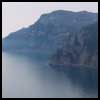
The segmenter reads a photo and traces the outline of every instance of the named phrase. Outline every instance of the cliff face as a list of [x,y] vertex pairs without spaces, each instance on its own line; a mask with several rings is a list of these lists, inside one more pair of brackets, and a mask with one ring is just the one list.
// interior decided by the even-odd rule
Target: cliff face
[[80,31],[69,38],[69,41],[66,41],[65,45],[63,45],[63,47],[57,50],[57,51],[52,57],[51,55],[51,59],[50,63],[55,65],[58,64],[66,65],[69,64],[75,64],[90,66],[98,66],[98,22],[96,22],[94,23],[89,25],[82,28]]
[[55,60],[52,62],[58,61],[56,62],[63,63],[84,64],[91,65],[97,65],[98,59],[97,60],[98,50],[98,26],[96,21],[98,21],[98,17],[96,13],[84,12],[86,11],[79,12],[75,12],[59,10],[51,13],[42,15],[38,21],[33,25],[29,26],[28,28],[24,28],[15,32],[12,33],[7,37],[3,39],[3,47],[2,45],[3,50],[8,52],[33,54],[34,53],[40,55],[50,55],[57,51],[53,60]]

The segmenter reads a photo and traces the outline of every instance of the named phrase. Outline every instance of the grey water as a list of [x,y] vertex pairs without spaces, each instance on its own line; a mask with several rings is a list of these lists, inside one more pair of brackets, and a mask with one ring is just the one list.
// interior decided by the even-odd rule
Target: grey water
[[23,57],[6,53],[2,53],[2,97],[5,98],[87,98],[92,97],[97,98],[97,95],[93,94],[88,94],[82,91],[81,87],[77,85],[75,85],[73,81],[72,83],[69,78],[64,75],[64,73],[60,72],[58,72],[49,67],[47,63],[43,63],[43,61],[38,62],[32,59],[33,60],[28,59],[27,57]]

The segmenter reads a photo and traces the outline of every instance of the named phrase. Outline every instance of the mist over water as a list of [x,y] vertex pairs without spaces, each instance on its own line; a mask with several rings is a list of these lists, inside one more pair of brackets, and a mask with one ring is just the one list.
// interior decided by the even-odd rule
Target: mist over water
[[98,97],[94,94],[87,94],[83,92],[81,88],[77,85],[76,85],[70,81],[70,79],[63,74],[65,73],[59,72],[58,72],[54,70],[47,65],[47,63],[39,62],[36,61],[32,59],[32,60],[29,59],[24,57],[13,55],[5,53],[3,53],[2,56],[2,97],[5,98],[36,98],[44,98],[46,97],[51,98],[55,97],[53,98],[77,98],[94,97]]

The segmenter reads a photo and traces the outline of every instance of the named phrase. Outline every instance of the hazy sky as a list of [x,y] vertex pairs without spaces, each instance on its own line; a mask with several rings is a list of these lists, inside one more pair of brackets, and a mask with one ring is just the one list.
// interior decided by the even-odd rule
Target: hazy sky
[[51,11],[58,10],[64,10],[79,11],[86,10],[90,12],[98,12],[98,2],[44,2],[46,3],[42,2],[2,2],[2,37],[4,37],[8,35],[9,33],[17,30],[23,27],[26,27],[32,24],[36,21],[37,21],[41,14],[46,13],[53,12]]

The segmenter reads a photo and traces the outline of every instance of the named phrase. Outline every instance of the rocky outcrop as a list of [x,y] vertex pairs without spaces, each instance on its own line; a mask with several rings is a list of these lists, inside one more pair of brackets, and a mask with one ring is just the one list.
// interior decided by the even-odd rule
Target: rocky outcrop
[[81,29],[79,33],[77,33],[70,37],[69,41],[66,40],[66,43],[62,48],[58,49],[56,53],[51,57],[51,61],[49,62],[52,64],[56,64],[54,65],[59,64],[66,65],[70,63],[71,64],[76,64],[76,65],[78,64],[88,66],[94,67],[93,66],[97,67],[98,65],[98,22],[96,22],[94,23],[89,25],[84,27],[84,28]]

